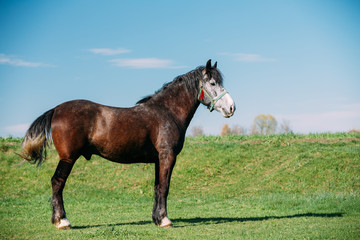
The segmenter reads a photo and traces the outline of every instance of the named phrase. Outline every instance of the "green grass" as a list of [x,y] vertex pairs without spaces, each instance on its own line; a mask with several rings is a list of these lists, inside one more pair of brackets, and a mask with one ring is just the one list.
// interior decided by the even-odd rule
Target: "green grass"
[[182,152],[179,156],[173,173],[168,204],[168,214],[174,225],[173,229],[160,229],[151,222],[151,214],[153,201],[154,168],[153,164],[137,164],[125,165],[113,163],[95,156],[89,162],[82,158],[77,161],[67,183],[64,193],[65,209],[74,229],[68,231],[59,231],[50,223],[51,211],[50,201],[51,195],[50,179],[56,167],[58,161],[56,152],[52,149],[46,162],[39,168],[21,160],[14,152],[20,152],[21,139],[7,138],[0,138],[0,160],[2,164],[0,170],[0,239],[205,239],[360,239],[360,134],[337,133],[331,134],[249,136],[205,137],[187,138]]

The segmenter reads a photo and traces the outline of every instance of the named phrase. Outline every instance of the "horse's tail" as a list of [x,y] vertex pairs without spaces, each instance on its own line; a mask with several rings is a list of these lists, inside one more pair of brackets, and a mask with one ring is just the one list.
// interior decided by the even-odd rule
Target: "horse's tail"
[[31,162],[35,164],[36,162],[39,167],[46,158],[46,147],[48,147],[51,137],[51,122],[54,111],[54,109],[51,109],[40,116],[32,123],[27,131],[22,143],[23,153],[18,155],[26,160]]

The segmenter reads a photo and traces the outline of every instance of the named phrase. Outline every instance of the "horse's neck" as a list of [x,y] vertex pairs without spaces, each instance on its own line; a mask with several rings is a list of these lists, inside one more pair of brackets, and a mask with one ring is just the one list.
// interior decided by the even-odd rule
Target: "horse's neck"
[[157,99],[154,101],[159,101],[159,105],[160,104],[168,109],[172,114],[179,124],[185,128],[185,131],[188,126],[193,116],[199,105],[199,102],[196,97],[196,93],[193,93],[188,90],[184,82],[175,88],[169,88]]

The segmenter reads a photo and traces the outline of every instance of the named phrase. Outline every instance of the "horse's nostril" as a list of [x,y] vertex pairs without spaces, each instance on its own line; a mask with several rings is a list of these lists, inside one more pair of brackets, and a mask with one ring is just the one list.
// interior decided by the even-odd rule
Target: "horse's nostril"
[[230,112],[233,112],[233,106],[230,106]]

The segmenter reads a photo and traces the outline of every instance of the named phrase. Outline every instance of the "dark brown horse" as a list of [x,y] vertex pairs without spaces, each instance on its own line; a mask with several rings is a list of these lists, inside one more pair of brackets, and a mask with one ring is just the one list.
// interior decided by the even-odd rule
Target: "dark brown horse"
[[40,165],[46,157],[46,148],[51,136],[60,158],[59,163],[51,180],[52,188],[52,202],[53,209],[52,222],[59,229],[71,229],[70,223],[65,214],[62,193],[67,179],[76,160],[82,155],[88,160],[95,154],[114,162],[123,163],[155,163],[155,199],[152,216],[154,223],[162,227],[171,227],[171,222],[167,216],[167,197],[169,189],[171,174],[176,161],[176,157],[182,149],[185,137],[185,133],[194,114],[200,103],[209,107],[210,111],[214,109],[222,113],[225,118],[233,115],[235,110],[234,102],[222,85],[222,77],[215,64],[212,67],[210,59],[204,67],[199,67],[183,75],[177,77],[171,82],[165,85],[156,93],[139,101],[136,106],[129,108],[121,108],[106,106],[84,100],[77,100],[66,102],[46,112],[35,120],[31,125],[26,134],[22,145],[24,158]]

